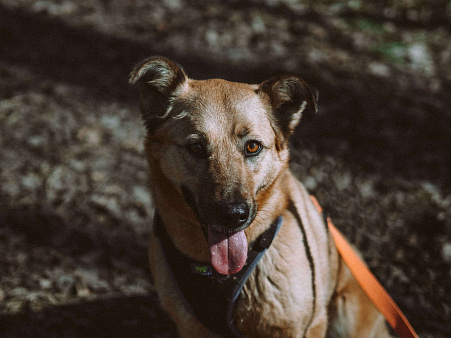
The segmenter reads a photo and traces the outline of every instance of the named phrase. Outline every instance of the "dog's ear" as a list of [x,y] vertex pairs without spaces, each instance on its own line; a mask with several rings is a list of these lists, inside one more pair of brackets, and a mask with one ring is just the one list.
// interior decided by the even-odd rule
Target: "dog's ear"
[[293,132],[300,120],[302,115],[309,111],[315,113],[317,109],[318,94],[316,90],[310,87],[304,80],[299,77],[290,75],[272,78],[263,82],[259,87],[257,91],[260,95],[263,93],[267,95],[270,104],[273,111],[273,115],[277,128],[282,132],[284,139],[287,139]]
[[140,104],[142,113],[142,117],[149,132],[153,132],[163,121],[167,114],[171,103],[174,97],[176,97],[183,85],[187,80],[187,76],[181,67],[174,62],[164,57],[151,57],[137,64],[131,73],[129,79],[129,83],[139,85],[140,95]]

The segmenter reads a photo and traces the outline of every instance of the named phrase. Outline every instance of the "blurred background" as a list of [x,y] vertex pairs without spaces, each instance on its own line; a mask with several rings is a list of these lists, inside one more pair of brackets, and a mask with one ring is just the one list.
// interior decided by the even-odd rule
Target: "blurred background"
[[151,285],[147,263],[147,242],[153,211],[142,144],[144,131],[139,115],[137,90],[126,83],[133,64],[150,55],[165,55],[182,64],[190,77],[198,79],[217,77],[256,84],[271,76],[283,73],[298,74],[319,90],[319,113],[301,124],[292,139],[292,170],[328,211],[337,227],[361,250],[369,266],[396,301],[422,337],[451,337],[451,2],[447,0],[319,1],[274,0],[154,0],[79,0],[0,0],[0,337],[125,336],[175,337],[174,327],[160,307]]

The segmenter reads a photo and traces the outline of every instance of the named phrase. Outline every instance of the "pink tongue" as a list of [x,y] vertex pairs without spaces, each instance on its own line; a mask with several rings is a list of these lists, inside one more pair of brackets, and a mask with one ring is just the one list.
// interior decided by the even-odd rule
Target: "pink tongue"
[[234,274],[240,271],[246,262],[247,257],[248,245],[244,230],[229,235],[222,232],[219,232],[209,227],[208,232],[208,240],[210,249],[211,263],[214,268],[218,273],[225,274]]

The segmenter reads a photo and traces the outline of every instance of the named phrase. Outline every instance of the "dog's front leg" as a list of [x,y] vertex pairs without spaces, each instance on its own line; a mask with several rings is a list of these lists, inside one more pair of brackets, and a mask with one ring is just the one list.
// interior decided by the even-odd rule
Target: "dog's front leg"
[[193,337],[220,337],[212,333],[199,323],[186,307],[183,301],[178,288],[168,267],[160,242],[155,236],[151,236],[149,255],[151,270],[154,279],[155,287],[163,308],[169,314],[176,325],[177,326],[180,337],[192,338]]

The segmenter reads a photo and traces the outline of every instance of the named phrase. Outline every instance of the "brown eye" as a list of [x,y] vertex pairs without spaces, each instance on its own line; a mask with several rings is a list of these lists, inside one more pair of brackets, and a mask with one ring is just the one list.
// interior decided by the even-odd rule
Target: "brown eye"
[[254,156],[258,154],[259,154],[262,149],[262,144],[256,141],[250,141],[246,143],[245,150],[245,155],[248,156]]
[[192,143],[187,146],[188,150],[193,156],[198,157],[204,157],[206,153],[206,151],[204,145],[200,143]]

